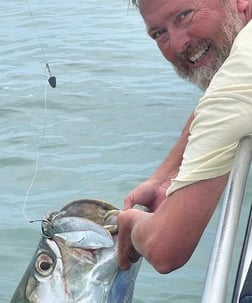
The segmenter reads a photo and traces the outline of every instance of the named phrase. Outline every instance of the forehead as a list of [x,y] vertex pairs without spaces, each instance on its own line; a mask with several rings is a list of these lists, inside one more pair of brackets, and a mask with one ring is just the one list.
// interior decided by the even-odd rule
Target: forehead
[[161,21],[162,17],[168,18],[185,8],[189,8],[193,7],[201,2],[207,1],[205,0],[152,0],[139,0],[139,6],[140,12],[146,24],[147,25],[156,21]]
[[191,5],[202,2],[206,2],[203,0],[178,0],[139,0],[139,6],[141,14],[148,14],[158,10],[158,9],[165,8],[171,10],[173,10],[177,8],[177,7],[181,7]]
[[161,23],[170,19],[172,20],[179,13],[184,10],[191,9],[202,11],[211,15],[214,12],[220,9],[221,5],[219,4],[224,0],[139,0],[139,9],[147,27],[147,28]]

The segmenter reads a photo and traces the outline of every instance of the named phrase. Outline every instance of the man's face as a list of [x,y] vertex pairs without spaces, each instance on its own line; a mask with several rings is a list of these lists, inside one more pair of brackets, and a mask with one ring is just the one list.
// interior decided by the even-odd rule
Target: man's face
[[202,89],[207,88],[213,76],[228,56],[234,39],[238,33],[244,26],[238,14],[228,1],[216,0],[140,0],[140,11],[145,22],[149,34],[157,43],[164,57],[174,65],[175,69],[180,76],[196,84]]

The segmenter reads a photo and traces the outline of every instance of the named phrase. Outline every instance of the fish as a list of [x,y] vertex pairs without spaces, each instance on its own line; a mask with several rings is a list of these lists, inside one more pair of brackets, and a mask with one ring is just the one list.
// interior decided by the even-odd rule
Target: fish
[[129,270],[121,270],[118,265],[118,235],[117,216],[120,211],[118,208],[105,201],[93,199],[80,199],[72,202],[63,207],[61,210],[49,213],[41,220],[41,226],[42,234],[37,248],[24,274],[13,295],[10,303],[70,303],[74,302],[79,303],[131,303],[133,299],[134,288],[136,279],[142,262],[141,256],[138,261],[132,264]]

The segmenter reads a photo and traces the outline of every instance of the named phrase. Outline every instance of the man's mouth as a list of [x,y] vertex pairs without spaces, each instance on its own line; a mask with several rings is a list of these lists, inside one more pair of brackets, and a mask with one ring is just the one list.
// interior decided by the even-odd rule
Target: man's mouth
[[212,41],[210,40],[204,40],[199,43],[195,43],[188,46],[185,50],[178,54],[177,55],[177,59],[184,65],[190,64],[191,66],[194,65],[199,64],[206,56],[209,52],[212,46]]
[[210,48],[210,46],[206,46],[205,48],[200,50],[196,53],[192,55],[189,57],[188,58],[188,59],[191,63],[196,64],[198,62],[203,59],[203,58],[208,52]]

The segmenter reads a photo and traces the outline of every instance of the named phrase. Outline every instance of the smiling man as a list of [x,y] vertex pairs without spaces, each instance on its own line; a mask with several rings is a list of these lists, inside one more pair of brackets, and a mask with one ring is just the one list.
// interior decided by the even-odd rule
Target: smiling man
[[[233,162],[239,141],[246,135],[252,135],[252,20],[252,0],[131,0],[139,9],[151,38],[155,40],[164,57],[173,65],[179,75],[206,90],[197,107],[188,120],[177,143],[157,170],[144,182],[135,188],[125,199],[125,210],[118,216],[119,228],[119,265],[124,269],[128,269],[131,263],[138,259],[139,255],[143,256],[161,273],[167,273],[180,267],[188,261],[213,213],[226,184]],[[144,213],[132,208],[136,204],[146,205],[152,212]]]
[[146,1],[140,1],[141,6],[140,9],[149,34],[156,42],[165,58],[173,64],[178,74],[196,84],[201,88],[206,89],[212,77],[216,72],[224,61],[228,56],[234,39],[239,31],[243,28],[243,22],[232,8],[230,1],[191,1],[189,7],[186,1]]

